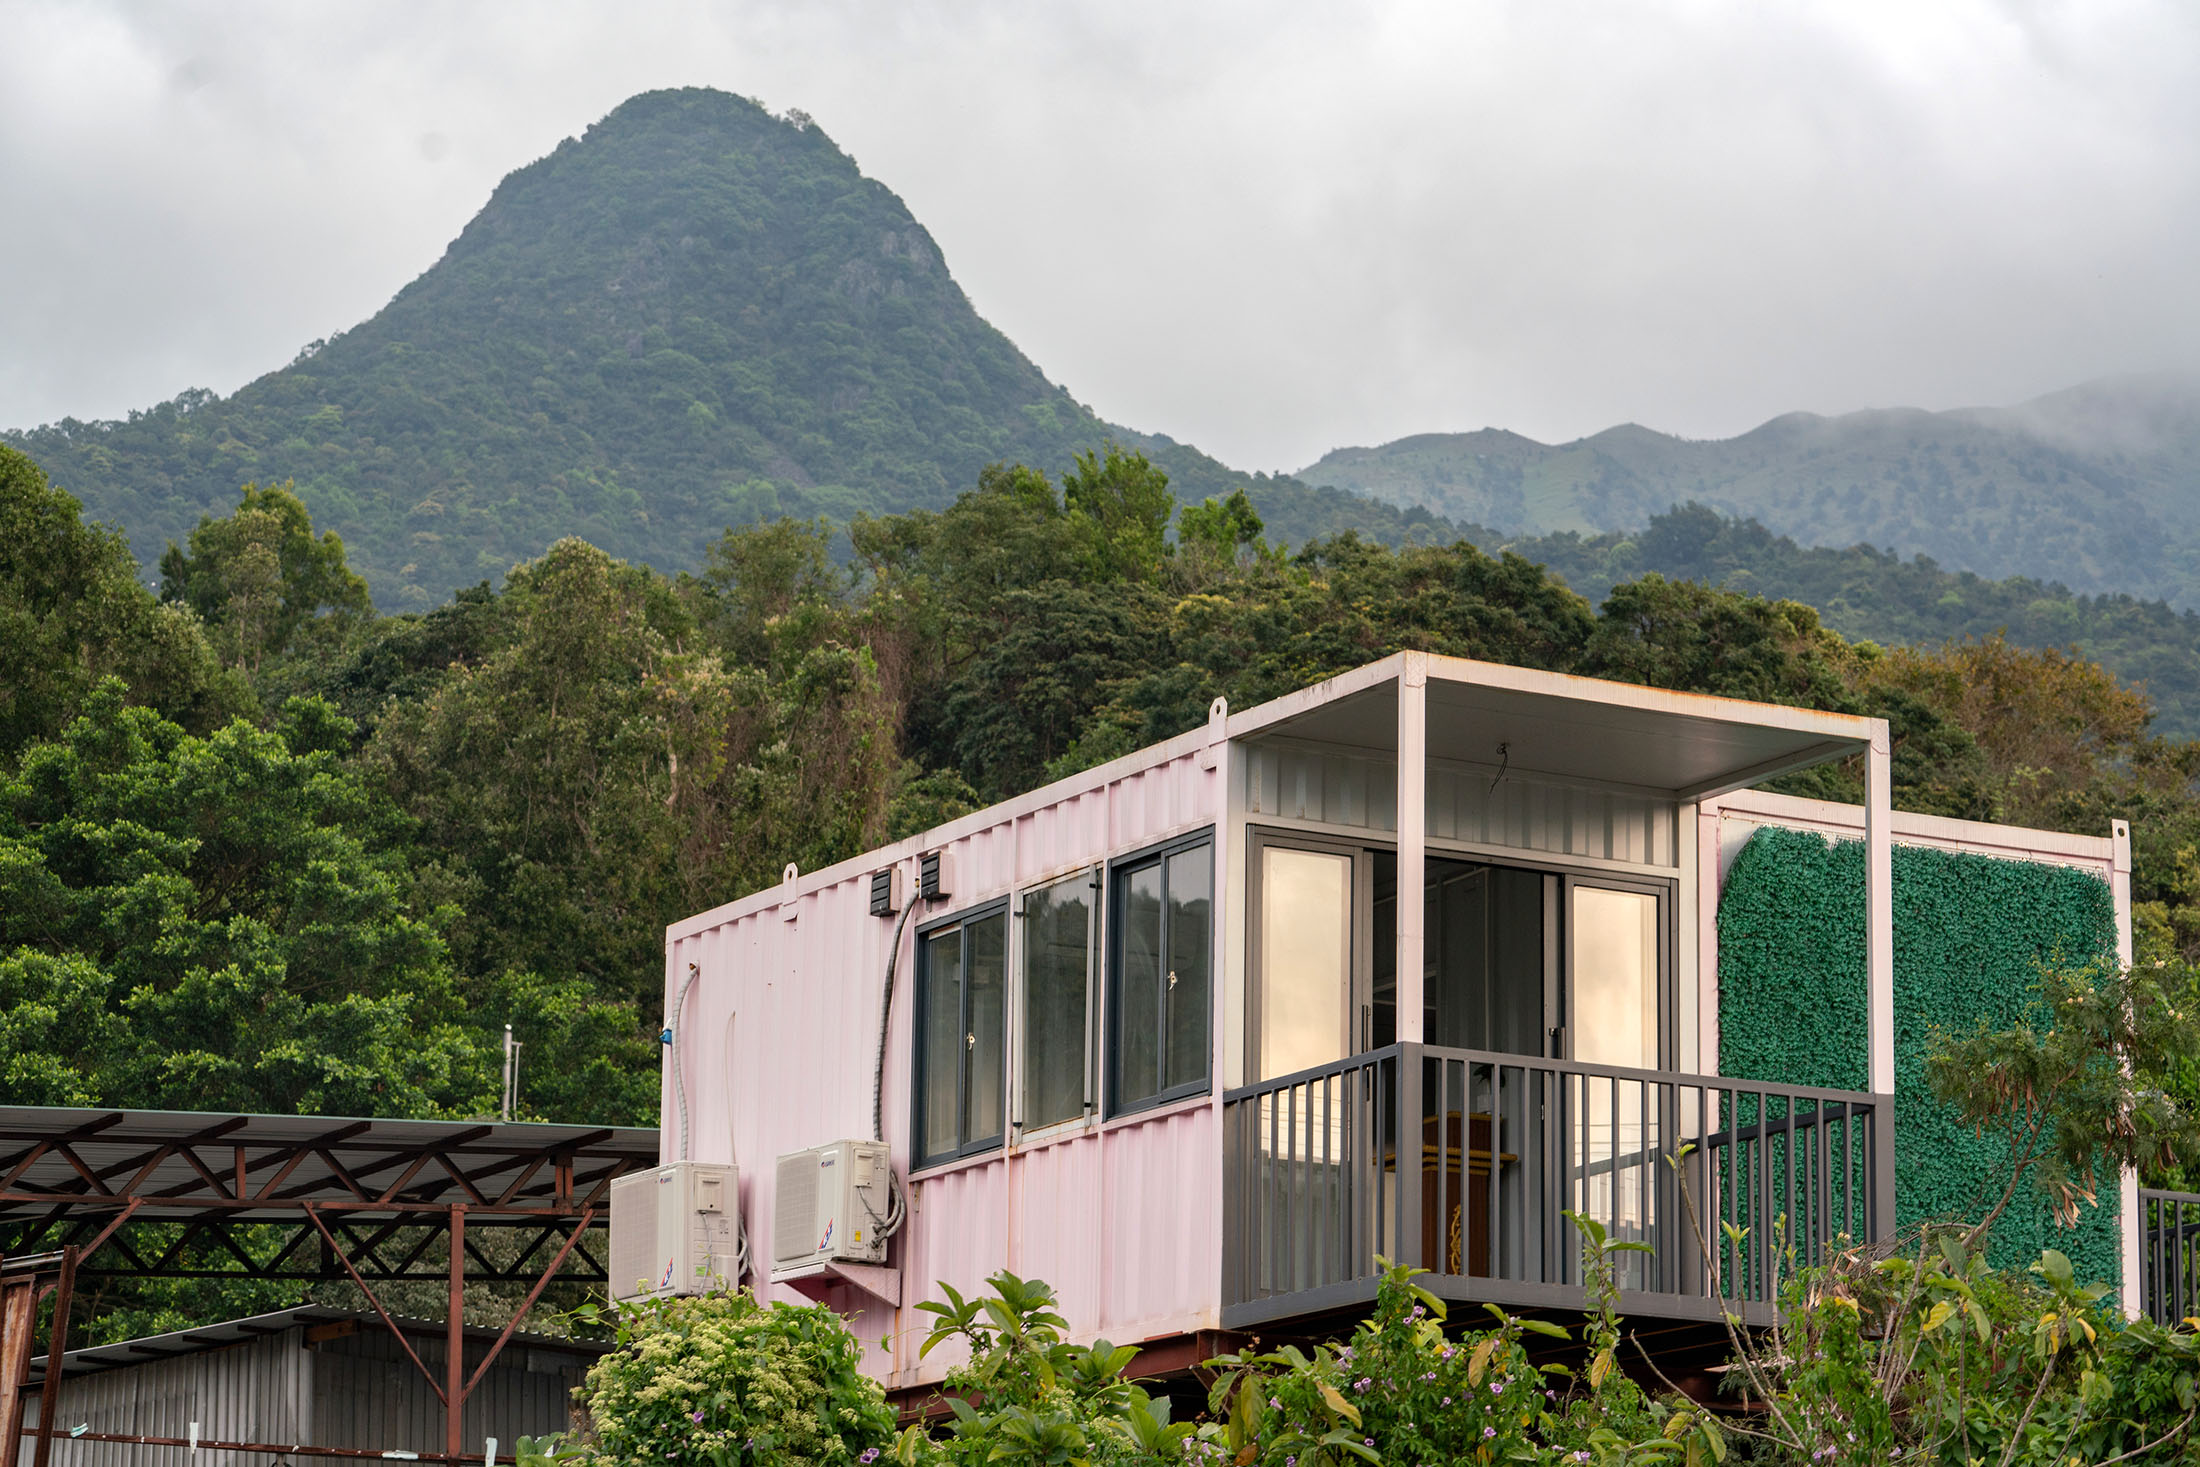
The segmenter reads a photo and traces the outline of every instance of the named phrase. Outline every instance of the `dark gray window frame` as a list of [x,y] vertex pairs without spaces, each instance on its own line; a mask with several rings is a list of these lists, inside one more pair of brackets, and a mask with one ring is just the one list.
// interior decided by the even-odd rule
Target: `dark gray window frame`
[[[1107,963],[1104,1076],[1107,1114],[1110,1118],[1134,1114],[1212,1092],[1214,1082],[1216,1030],[1213,1013],[1215,994],[1222,980],[1216,956],[1221,934],[1217,915],[1221,906],[1215,858],[1215,829],[1209,826],[1110,860],[1106,871]],[[1122,1083],[1123,911],[1127,887],[1125,874],[1158,863],[1166,884],[1169,858],[1196,849],[1205,849],[1208,859],[1208,1003],[1202,1021],[1206,1030],[1202,1076],[1166,1087],[1154,1094],[1124,1098]],[[1157,1040],[1165,1057],[1168,1035],[1165,1002],[1156,1006],[1161,1017]],[[1164,884],[1161,951],[1168,949],[1166,888]]]
[[[913,969],[911,1131],[911,1171],[943,1166],[1004,1148],[1008,1132],[1010,991],[1015,982],[1010,903],[1006,896],[927,922],[916,929]],[[925,1039],[930,1007],[929,939],[945,931],[994,917],[1002,918],[1004,926],[1002,1005],[1002,1065],[998,1080],[1002,1088],[1002,1130],[987,1138],[965,1138],[951,1151],[928,1155],[925,1150],[925,1097],[929,1075]],[[958,1112],[966,1107],[971,1078],[965,1049],[958,1079]],[[969,1023],[967,942],[965,938],[964,980],[962,984],[962,1023],[967,1032]]]

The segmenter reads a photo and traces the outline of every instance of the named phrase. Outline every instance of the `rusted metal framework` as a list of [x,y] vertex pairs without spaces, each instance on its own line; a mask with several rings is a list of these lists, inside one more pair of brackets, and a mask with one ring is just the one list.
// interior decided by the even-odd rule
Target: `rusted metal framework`
[[[56,1288],[51,1354],[67,1349],[67,1290],[76,1279],[209,1278],[354,1282],[444,1403],[447,1462],[469,1461],[461,1439],[461,1406],[551,1280],[605,1282],[607,1258],[586,1234],[604,1217],[613,1178],[658,1163],[658,1132],[649,1129],[15,1107],[0,1107],[0,1259],[14,1259],[0,1368],[10,1387],[0,1405],[0,1442],[17,1440],[22,1373],[38,1303]],[[372,1287],[377,1282],[434,1279],[447,1282],[449,1307],[443,1379],[423,1364]],[[514,1319],[468,1372],[462,1306],[468,1280],[532,1283]]]

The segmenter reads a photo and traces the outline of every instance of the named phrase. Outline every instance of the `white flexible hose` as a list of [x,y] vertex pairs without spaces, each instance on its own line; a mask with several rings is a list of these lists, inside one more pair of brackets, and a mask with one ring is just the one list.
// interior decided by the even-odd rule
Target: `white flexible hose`
[[682,986],[672,1019],[666,1030],[667,1042],[671,1049],[671,1057],[680,1128],[680,1160],[689,1160],[690,1132],[688,1101],[681,1060],[681,1050],[684,1040],[681,1024],[688,995],[699,975],[699,965],[690,962],[687,978]]
[[900,942],[907,923],[915,911],[918,901],[916,893],[912,890],[896,925],[890,947],[884,982],[875,1069],[873,1103],[874,1141],[883,1142],[883,1072],[886,1059],[895,974]]

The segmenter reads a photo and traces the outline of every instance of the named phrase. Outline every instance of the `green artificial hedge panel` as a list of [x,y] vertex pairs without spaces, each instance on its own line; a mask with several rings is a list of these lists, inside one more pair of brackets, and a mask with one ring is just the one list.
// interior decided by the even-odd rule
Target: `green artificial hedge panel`
[[[1974,1216],[2006,1178],[2007,1145],[1964,1128],[1931,1094],[1923,1072],[1932,1030],[2007,1026],[2031,1004],[2036,967],[2052,960],[2083,964],[2116,952],[2112,894],[2101,879],[2069,868],[1897,845],[1893,852],[1897,1217],[1904,1224],[1936,1216]],[[1719,903],[1720,1071],[1736,1077],[1854,1090],[1868,1089],[1863,845],[1854,841],[1831,842],[1816,833],[1765,826],[1757,831],[1733,862]],[[2110,1184],[2074,1229],[2059,1229],[2032,1195],[2017,1199],[1995,1229],[1989,1252],[1996,1265],[2022,1267],[2050,1245],[2070,1255],[2079,1277],[2114,1283],[2121,1278],[2117,1190]]]

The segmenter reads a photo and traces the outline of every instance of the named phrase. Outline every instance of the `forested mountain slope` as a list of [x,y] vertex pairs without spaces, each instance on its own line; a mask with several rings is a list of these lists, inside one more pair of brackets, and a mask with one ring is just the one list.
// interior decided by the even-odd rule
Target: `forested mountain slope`
[[443,257],[375,316],[223,399],[196,391],[118,423],[64,423],[8,436],[101,519],[124,529],[142,563],[233,502],[242,483],[292,480],[319,528],[338,532],[383,610],[425,609],[570,535],[666,569],[692,568],[725,526],[772,518],[942,508],[990,462],[1022,461],[1060,473],[1075,454],[1114,439],[1147,450],[1189,500],[1248,484],[1275,534],[1297,541],[1352,526],[1385,539],[1446,532],[1425,514],[1229,470],[1192,448],[1103,424],[975,313],[931,237],[895,196],[809,122],[717,91],[693,89],[639,95],[548,156],[508,176]]
[[1380,447],[1336,449],[1299,474],[1308,482],[1338,486],[1517,535],[1633,531],[1675,504],[1698,501],[1809,545],[1872,544],[1994,578],[2020,575],[2089,592],[2165,598],[2179,607],[2200,605],[2200,376],[2153,375],[2094,382],[2008,409],[1879,410],[1832,417],[1786,414],[1734,439],[1696,442],[1626,424],[1567,444],[1548,445],[1502,430],[1411,436]]
[[[93,523],[24,456],[0,450],[0,1103],[481,1117],[497,1109],[503,1025],[522,1037],[521,1114],[573,1122],[649,1122],[656,1111],[664,924],[775,880],[785,861],[812,869],[1200,723],[1217,694],[1245,707],[1407,646],[1666,687],[1870,713],[1890,720],[1897,807],[2095,832],[2130,818],[2142,952],[2200,957],[2200,745],[2156,737],[2143,699],[2088,662],[1990,640],[1893,652],[1850,644],[1796,603],[1645,574],[1621,581],[1594,607],[1529,560],[1459,542],[1392,549],[1348,534],[1279,554],[1245,498],[1182,506],[1151,462],[1108,452],[1055,481],[1028,467],[991,467],[948,507],[858,521],[840,562],[825,531],[785,519],[714,537],[699,575],[669,575],[574,539],[425,613],[376,614],[336,540],[280,487],[243,494],[164,557],[157,599],[120,536]],[[104,1338],[278,1306],[285,1285],[211,1283],[119,1290],[96,1311]],[[1584,578],[1642,553],[1698,557],[1708,578],[1759,531],[1690,512],[1627,544],[1566,546]],[[1828,766],[1790,779],[1799,792],[1854,798],[1855,770]]]

